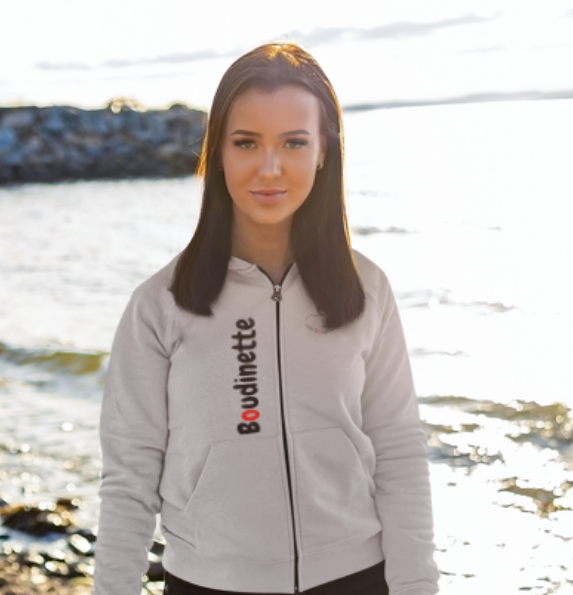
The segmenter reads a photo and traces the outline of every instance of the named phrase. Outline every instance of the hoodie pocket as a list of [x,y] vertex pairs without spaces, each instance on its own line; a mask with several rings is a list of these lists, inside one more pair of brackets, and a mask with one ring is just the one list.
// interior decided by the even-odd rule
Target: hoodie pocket
[[207,556],[229,558],[260,562],[286,561],[292,556],[290,541],[286,499],[282,474],[281,457],[276,437],[262,438],[245,438],[239,440],[215,442],[211,446],[204,466],[196,486],[184,510],[195,529],[193,537],[199,554]]
[[345,542],[357,542],[368,539],[380,531],[381,527],[373,495],[370,490],[371,479],[367,476],[357,451],[347,434],[339,426],[318,430],[293,434],[295,476],[302,549],[307,554],[326,550]]

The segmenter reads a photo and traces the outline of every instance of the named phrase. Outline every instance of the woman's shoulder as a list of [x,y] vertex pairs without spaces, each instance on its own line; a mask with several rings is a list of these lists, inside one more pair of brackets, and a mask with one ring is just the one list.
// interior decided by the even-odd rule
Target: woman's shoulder
[[180,256],[180,252],[166,264],[134,288],[131,298],[131,301],[135,302],[147,310],[159,310],[164,312],[170,309],[174,303],[173,295],[169,290],[177,262]]
[[159,341],[166,353],[170,352],[172,346],[173,322],[175,307],[175,302],[172,294],[169,289],[179,254],[169,262],[135,287],[125,309],[117,333],[140,333],[143,328],[149,329],[154,337]]
[[395,299],[390,282],[386,274],[379,265],[356,250],[353,250],[354,259],[362,280],[365,293],[367,299],[374,303],[379,315],[383,316],[392,311],[395,304]]
[[390,291],[390,284],[387,275],[380,267],[380,266],[357,250],[353,249],[353,254],[355,263],[363,281],[365,291],[373,295],[378,295],[385,292]]

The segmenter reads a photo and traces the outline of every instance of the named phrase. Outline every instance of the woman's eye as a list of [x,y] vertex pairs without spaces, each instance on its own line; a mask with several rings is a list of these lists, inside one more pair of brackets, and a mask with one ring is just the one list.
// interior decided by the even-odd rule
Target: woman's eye
[[244,139],[240,140],[237,140],[233,142],[234,146],[235,146],[246,149],[251,149],[255,147],[255,141],[250,139]]
[[290,149],[297,149],[308,144],[307,140],[301,139],[290,139],[286,141],[285,146]]

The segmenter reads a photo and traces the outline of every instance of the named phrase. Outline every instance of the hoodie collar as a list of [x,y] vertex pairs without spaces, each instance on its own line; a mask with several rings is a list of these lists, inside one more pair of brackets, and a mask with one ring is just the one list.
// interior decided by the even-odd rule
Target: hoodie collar
[[257,269],[257,266],[254,264],[234,256],[230,256],[228,265],[228,269],[235,270],[241,270],[248,271]]
[[[255,271],[262,274],[257,265],[253,263],[247,261],[234,256],[230,256],[228,266],[228,270],[232,270],[241,271],[248,273]],[[292,265],[287,277],[291,277],[297,270],[297,266],[295,261]]]

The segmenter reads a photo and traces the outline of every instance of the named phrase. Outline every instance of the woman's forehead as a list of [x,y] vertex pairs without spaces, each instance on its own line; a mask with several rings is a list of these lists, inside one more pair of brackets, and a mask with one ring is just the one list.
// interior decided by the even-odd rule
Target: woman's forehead
[[259,128],[263,128],[269,132],[276,129],[278,131],[285,127],[292,129],[304,128],[313,133],[318,132],[320,127],[320,106],[318,98],[310,91],[301,86],[295,85],[285,85],[271,91],[255,88],[249,88],[238,96],[231,108],[227,122],[227,133],[232,133],[235,128],[244,128],[255,131]]

